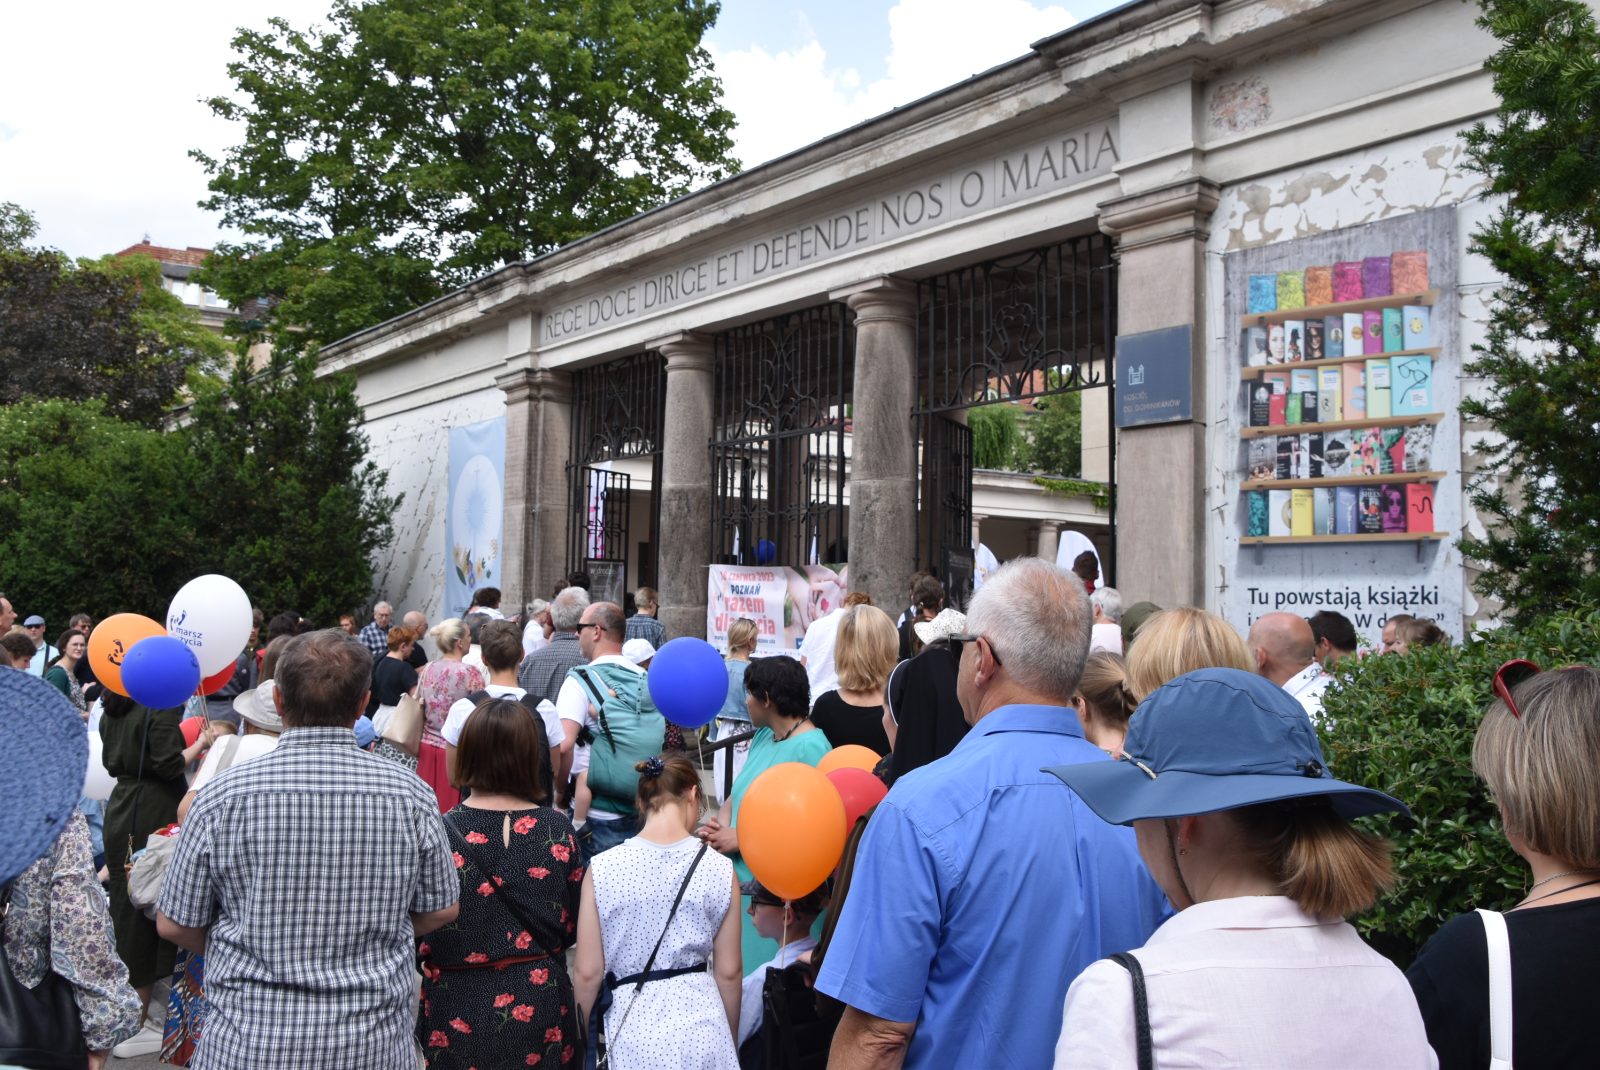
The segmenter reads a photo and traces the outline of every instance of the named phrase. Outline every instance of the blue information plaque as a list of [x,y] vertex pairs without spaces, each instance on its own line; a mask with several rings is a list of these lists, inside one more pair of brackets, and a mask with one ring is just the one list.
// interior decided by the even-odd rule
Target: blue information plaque
[[1115,358],[1117,413],[1117,428],[1123,428],[1191,420],[1193,403],[1191,326],[1185,325],[1117,337]]

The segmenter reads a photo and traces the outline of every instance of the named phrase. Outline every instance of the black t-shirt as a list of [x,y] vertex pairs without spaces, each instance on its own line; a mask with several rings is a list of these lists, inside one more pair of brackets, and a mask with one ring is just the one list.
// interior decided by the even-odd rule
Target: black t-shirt
[[868,747],[881,757],[889,752],[889,742],[882,725],[883,709],[881,705],[866,707],[848,704],[836,691],[829,691],[818,698],[811,711],[811,718],[816,727],[822,730],[834,748],[852,744]]
[[369,715],[380,706],[398,704],[402,696],[416,686],[418,679],[418,671],[402,660],[386,656],[377,660],[374,667],[372,693],[368,708]]
[[413,650],[404,661],[418,671],[427,664],[428,658],[420,642],[413,643]]
[[[1589,1019],[1600,999],[1600,898],[1505,913],[1512,962],[1513,1058],[1517,1070],[1600,1067],[1600,1036]],[[1487,946],[1481,917],[1474,912],[1453,918],[1424,946],[1407,972],[1441,1070],[1482,1070],[1490,1060]]]

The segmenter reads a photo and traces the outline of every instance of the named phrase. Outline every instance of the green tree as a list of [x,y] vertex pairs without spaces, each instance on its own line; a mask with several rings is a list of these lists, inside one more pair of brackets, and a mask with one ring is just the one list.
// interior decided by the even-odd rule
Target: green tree
[[1473,251],[1485,257],[1505,280],[1492,302],[1487,337],[1465,369],[1486,385],[1461,405],[1465,418],[1490,424],[1496,435],[1475,444],[1486,458],[1482,476],[1471,485],[1471,501],[1490,522],[1485,537],[1462,539],[1462,553],[1485,566],[1476,583],[1481,593],[1500,599],[1510,614],[1542,613],[1600,599],[1596,552],[1600,544],[1600,467],[1593,463],[1593,439],[1600,422],[1600,266],[1600,35],[1588,6],[1577,0],[1489,0],[1479,21],[1502,45],[1486,65],[1501,103],[1493,121],[1477,124],[1466,136],[1469,166],[1487,176],[1490,191],[1506,198],[1500,210],[1473,235]]
[[225,341],[201,325],[196,314],[163,287],[159,266],[147,257],[72,261],[58,251],[27,246],[38,229],[31,215],[12,204],[0,204],[0,403],[14,403],[26,397],[103,398],[109,414],[151,426],[159,424],[192,369],[212,367],[226,349]]
[[1034,401],[1034,412],[1025,423],[1028,438],[1027,466],[1031,471],[1075,478],[1081,474],[1082,429],[1080,392],[1070,392],[1045,396]]
[[1001,403],[968,409],[968,426],[971,432],[974,468],[1015,471],[1028,445],[1022,434],[1017,414],[1012,405]]
[[161,618],[176,589],[201,570],[192,567],[206,532],[207,501],[182,436],[163,433],[114,418],[101,400],[47,399],[0,406],[0,561],[4,561],[4,588],[13,605],[63,624],[72,612],[85,611],[97,618],[128,609]]
[[267,612],[290,607],[324,623],[371,596],[373,554],[393,539],[391,516],[401,499],[387,495],[387,475],[367,459],[367,441],[351,376],[318,374],[315,350],[296,354],[279,348],[266,368],[256,373],[247,357],[239,357],[225,386],[204,392],[194,403],[184,436],[200,473],[196,494],[203,499],[206,552],[196,562],[236,579]]
[[231,302],[270,297],[277,323],[294,326],[300,342],[326,342],[400,313],[497,266],[531,258],[732,173],[731,114],[720,105],[720,85],[701,42],[720,9],[715,0],[575,0],[557,5],[497,0],[336,0],[324,26],[306,32],[274,18],[266,30],[241,30],[233,44],[240,58],[228,66],[239,95],[209,101],[214,114],[244,124],[243,141],[218,159],[194,152],[211,174],[209,206],[247,236],[240,244],[218,246],[204,279]]

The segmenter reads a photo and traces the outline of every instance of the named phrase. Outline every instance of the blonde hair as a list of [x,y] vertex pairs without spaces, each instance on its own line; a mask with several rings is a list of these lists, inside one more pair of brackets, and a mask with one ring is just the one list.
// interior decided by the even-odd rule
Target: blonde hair
[[1435,621],[1424,618],[1408,617],[1398,623],[1396,629],[1396,639],[1405,643],[1407,648],[1439,645],[1446,646],[1450,645],[1450,639]]
[[1140,702],[1160,686],[1180,675],[1203,668],[1223,667],[1256,673],[1256,663],[1244,641],[1233,627],[1219,616],[1198,608],[1185,606],[1161,611],[1147,618],[1139,628],[1137,640],[1130,649],[1126,665],[1129,691]]
[[852,691],[869,691],[883,686],[898,660],[898,634],[891,620],[884,612],[869,604],[848,607],[841,616],[834,654],[839,684],[842,689]]
[[469,630],[464,621],[458,618],[450,618],[435,625],[427,632],[434,640],[441,653],[453,653],[462,647],[470,636]]
[[1097,720],[1119,728],[1126,728],[1138,701],[1127,687],[1125,665],[1121,656],[1107,651],[1094,651],[1088,657],[1077,690]]
[[1595,754],[1600,753],[1600,675],[1588,667],[1581,666],[1539,673],[1518,685],[1512,693],[1522,717],[1518,720],[1499,699],[1490,706],[1479,727],[1472,750],[1472,767],[1496,797],[1503,815],[1504,828],[1534,851],[1555,857],[1571,868],[1600,868],[1600,779],[1594,775]]
[[757,625],[753,619],[741,617],[737,619],[729,626],[727,634],[727,646],[730,653],[746,649],[753,651],[757,645],[759,635]]
[[1254,857],[1276,881],[1279,893],[1293,900],[1305,913],[1323,919],[1344,918],[1366,909],[1395,882],[1391,861],[1392,845],[1387,841],[1357,828],[1335,811],[1325,795],[1284,802],[1260,804],[1228,812],[1241,829]]

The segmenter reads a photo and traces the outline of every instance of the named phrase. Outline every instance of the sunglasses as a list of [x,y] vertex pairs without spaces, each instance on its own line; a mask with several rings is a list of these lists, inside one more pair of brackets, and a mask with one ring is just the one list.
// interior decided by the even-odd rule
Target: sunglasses
[[981,639],[988,644],[991,656],[996,666],[1003,666],[1003,662],[990,640],[983,636],[975,634],[957,634],[947,637],[951,647],[959,660],[965,644],[977,641]]
[[[1537,663],[1526,659],[1513,659],[1502,664],[1495,672],[1492,682],[1492,692],[1502,700],[1515,719],[1521,720],[1522,715],[1513,695],[1513,690],[1526,680],[1543,671]],[[1580,664],[1569,664],[1552,671],[1561,672],[1588,667]]]

